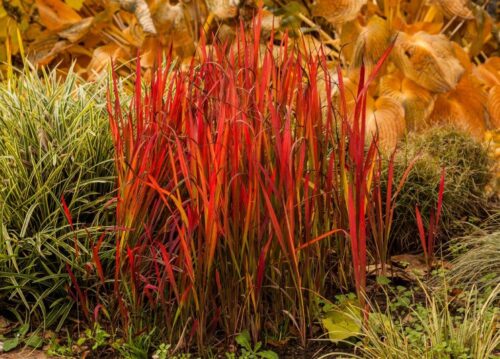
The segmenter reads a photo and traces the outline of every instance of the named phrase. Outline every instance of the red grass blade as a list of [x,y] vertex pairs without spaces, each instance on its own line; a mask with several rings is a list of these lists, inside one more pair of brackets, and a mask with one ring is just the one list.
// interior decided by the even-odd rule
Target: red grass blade
[[[69,224],[72,231],[76,230],[75,229],[73,224],[73,220],[69,209],[65,200],[64,195],[62,195],[61,198],[61,203],[63,207],[65,217]],[[75,255],[78,259],[79,253],[78,242],[76,234],[74,236],[74,243]]]
[[427,251],[427,243],[424,226],[423,223],[421,214],[418,208],[418,206],[415,207],[415,208],[417,224],[419,235],[421,242],[422,247],[424,251],[425,258],[428,259],[429,255]]
[[105,280],[104,273],[101,261],[100,262],[99,251],[100,249],[104,240],[106,233],[103,233],[100,237],[97,244],[93,246],[92,251],[93,255],[92,257],[94,262],[96,266],[97,272],[102,284],[104,284]]

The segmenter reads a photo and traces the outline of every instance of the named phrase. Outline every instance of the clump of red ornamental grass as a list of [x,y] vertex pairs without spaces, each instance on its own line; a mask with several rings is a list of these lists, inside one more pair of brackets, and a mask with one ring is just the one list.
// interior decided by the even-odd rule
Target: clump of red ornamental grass
[[315,296],[324,292],[332,278],[352,280],[360,298],[364,297],[366,282],[367,242],[370,227],[367,223],[374,169],[379,156],[376,139],[367,138],[365,131],[366,91],[391,49],[386,52],[369,77],[361,70],[357,105],[353,118],[347,118],[342,73],[338,68],[338,84],[341,101],[340,111],[336,111],[331,99],[333,83],[323,54],[304,56],[290,48],[286,35],[276,50],[273,37],[263,51],[260,46],[260,21],[258,17],[251,33],[241,31],[233,47],[218,43],[212,47],[200,45],[200,61],[184,71],[170,60],[155,70],[149,89],[142,91],[140,64],[137,68],[135,94],[129,113],[123,115],[119,101],[117,79],[114,78],[114,100],[109,96],[109,114],[115,149],[118,193],[115,226],[128,229],[117,233],[114,286],[119,313],[113,322],[138,333],[154,326],[161,329],[166,341],[186,345],[195,341],[201,350],[216,335],[227,338],[248,328],[255,340],[265,331],[268,336],[295,335],[305,345],[315,319]]

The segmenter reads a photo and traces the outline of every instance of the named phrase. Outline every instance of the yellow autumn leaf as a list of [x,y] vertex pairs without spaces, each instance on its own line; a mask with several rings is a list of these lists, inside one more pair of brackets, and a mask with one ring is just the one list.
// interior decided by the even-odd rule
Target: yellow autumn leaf
[[344,23],[352,20],[356,18],[362,6],[366,4],[367,0],[317,0],[313,8],[313,15],[318,16],[322,16],[330,22],[336,25]]
[[115,44],[110,44],[100,47],[96,48],[93,53],[92,59],[88,66],[88,72],[92,78],[93,77],[98,75],[110,65],[111,61],[116,61],[117,59],[127,55],[129,56],[132,54],[127,54],[125,50],[119,46]]
[[377,135],[380,148],[387,151],[392,151],[395,147],[399,139],[402,138],[406,131],[405,112],[403,107],[400,102],[395,99],[388,96],[382,96],[377,99],[375,103],[375,110],[367,113],[366,128],[367,136],[371,137]]
[[377,62],[389,46],[392,38],[393,32],[389,26],[388,22],[384,19],[374,14],[368,21],[367,25],[362,30],[357,39],[354,51],[354,58],[352,63],[356,66],[360,66],[363,60],[368,64],[373,64]]
[[437,0],[439,5],[447,17],[451,17],[455,16],[464,19],[474,19],[474,15],[471,9],[471,0]]
[[380,79],[379,89],[381,95],[392,97],[397,100],[403,105],[405,112],[405,121],[408,130],[422,129],[428,126],[427,121],[434,108],[434,104],[436,96],[413,81],[404,77],[400,71],[397,71],[384,76]]
[[432,92],[441,93],[454,89],[464,73],[464,69],[456,57],[451,43],[444,35],[431,35],[424,32],[419,32],[413,35],[400,33],[393,54],[393,58],[398,66],[405,76]]
[[488,98],[488,102],[487,107],[488,105],[489,116],[491,127],[496,130],[500,128],[500,83],[491,88],[489,92]]
[[50,30],[59,30],[67,26],[78,22],[82,19],[80,15],[73,9],[61,0],[35,0],[39,14],[41,23]]
[[476,66],[473,71],[474,76],[482,83],[485,87],[490,88],[500,83],[500,57],[491,57],[483,64]]
[[476,79],[469,75],[462,78],[456,89],[445,94],[440,94],[436,100],[433,112],[430,118],[430,123],[451,124],[468,132],[478,139],[483,139],[487,128],[487,96]]
[[80,10],[82,8],[84,1],[85,0],[65,0],[66,4],[70,6],[72,8],[76,10]]
[[7,13],[4,8],[1,2],[0,4],[0,19],[8,15],[7,14]]

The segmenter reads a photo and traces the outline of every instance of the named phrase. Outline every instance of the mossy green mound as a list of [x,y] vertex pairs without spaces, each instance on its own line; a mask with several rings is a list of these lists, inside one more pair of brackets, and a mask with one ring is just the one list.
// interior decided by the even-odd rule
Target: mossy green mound
[[464,221],[474,223],[485,217],[490,206],[486,195],[486,187],[492,178],[491,165],[486,145],[476,140],[466,133],[450,127],[432,128],[424,133],[411,134],[401,142],[395,161],[395,180],[399,180],[411,161],[416,158],[414,165],[398,198],[394,217],[392,241],[392,251],[414,250],[420,247],[415,217],[415,206],[418,205],[423,215],[424,220],[428,220],[430,211],[436,207],[440,177],[444,166],[446,170],[445,185],[442,215],[439,233],[439,239],[445,240],[453,235],[462,225]]

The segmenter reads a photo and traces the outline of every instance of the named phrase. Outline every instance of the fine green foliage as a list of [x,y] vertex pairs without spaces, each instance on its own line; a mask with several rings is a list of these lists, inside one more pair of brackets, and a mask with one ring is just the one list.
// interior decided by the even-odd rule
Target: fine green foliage
[[[456,296],[449,295],[446,281],[432,291],[422,283],[415,288],[409,289],[399,286],[394,289],[388,286],[386,309],[382,312],[377,304],[370,302],[372,312],[366,321],[355,316],[351,317],[363,328],[358,334],[359,342],[354,345],[353,354],[345,354],[341,357],[364,358],[411,359],[415,358],[436,359],[488,359],[497,357],[500,340],[500,334],[497,329],[497,324],[499,311],[497,306],[500,293],[500,284],[487,291],[479,291],[475,288]],[[333,353],[320,357],[323,359],[337,357],[338,353]]]
[[68,299],[69,276],[65,266],[70,266],[78,276],[91,275],[94,269],[88,266],[84,268],[91,255],[90,241],[95,240],[99,225],[103,222],[106,209],[105,203],[112,199],[113,181],[112,142],[109,134],[105,106],[105,87],[98,83],[82,85],[75,74],[70,73],[65,80],[59,80],[55,71],[41,74],[27,70],[10,81],[0,83],[0,298],[2,310],[9,311],[21,321],[30,320],[31,324],[49,326],[57,323],[59,328],[75,303]]
[[[446,182],[442,206],[441,222],[439,226],[441,239],[450,237],[456,228],[458,221],[465,220],[473,221],[484,215],[488,207],[484,189],[491,179],[491,167],[486,146],[468,134],[450,127],[438,127],[419,134],[410,134],[401,144],[395,160],[394,176],[397,180],[403,176],[410,162],[414,163],[413,167],[407,178],[399,196],[393,219],[392,246],[393,250],[399,251],[407,249],[416,249],[420,246],[418,237],[415,233],[417,228],[415,209],[416,204],[422,213],[429,213],[437,207],[438,192],[443,166],[446,171]],[[428,227],[428,219],[424,219],[424,224]]]
[[451,242],[451,247],[454,252],[461,253],[458,257],[452,261],[451,269],[446,275],[453,284],[465,286],[466,290],[472,286],[476,286],[481,289],[489,287],[493,287],[499,283],[500,277],[500,231],[497,230],[490,233],[484,231],[466,237],[462,237],[455,239]]
[[426,303],[413,305],[408,308],[408,314],[403,317],[394,312],[382,317],[374,316],[369,325],[365,327],[365,334],[363,342],[358,348],[364,358],[411,359],[415,358],[444,359],[456,358],[467,359],[485,359],[492,358],[500,344],[500,334],[497,329],[498,309],[496,305],[500,292],[500,284],[486,296],[480,295],[477,290],[473,290],[459,297],[452,299],[444,293],[433,293],[425,291]]

